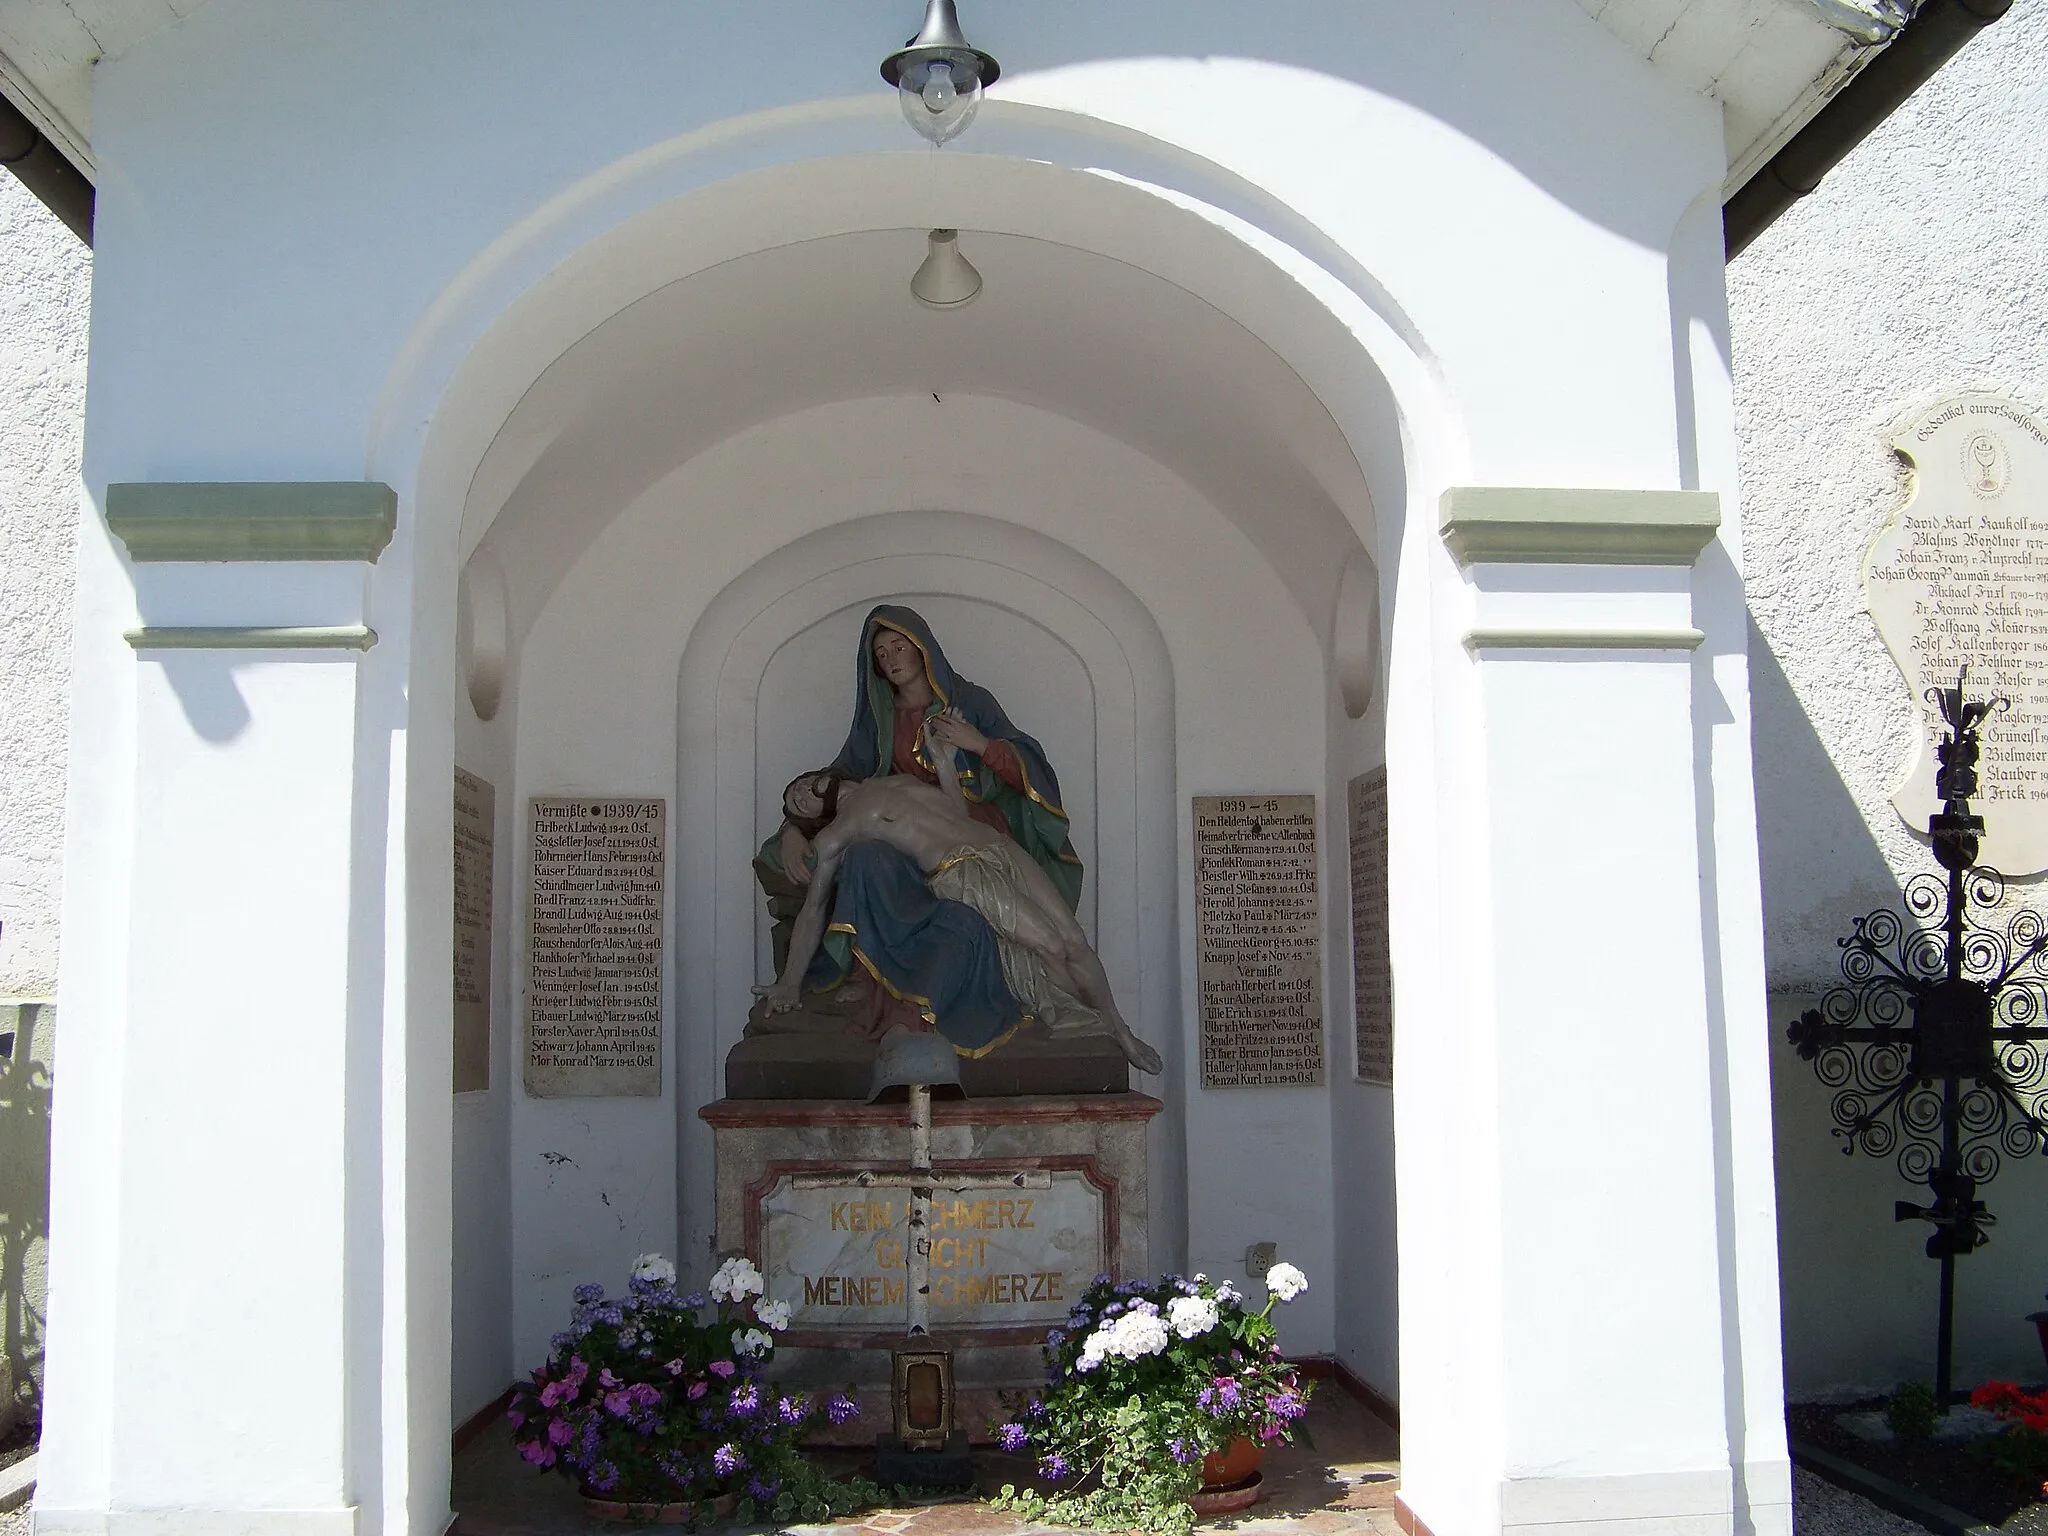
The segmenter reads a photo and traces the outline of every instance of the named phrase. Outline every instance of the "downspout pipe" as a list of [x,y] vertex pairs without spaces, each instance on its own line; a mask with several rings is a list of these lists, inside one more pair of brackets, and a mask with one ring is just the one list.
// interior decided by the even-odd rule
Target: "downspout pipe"
[[95,201],[94,185],[11,102],[0,96],[0,161],[89,248],[92,244]]
[[1830,170],[1972,38],[2007,12],[2013,0],[1928,0],[1893,40],[1724,204],[1724,241],[1727,259],[1732,261],[1794,202],[1814,190]]

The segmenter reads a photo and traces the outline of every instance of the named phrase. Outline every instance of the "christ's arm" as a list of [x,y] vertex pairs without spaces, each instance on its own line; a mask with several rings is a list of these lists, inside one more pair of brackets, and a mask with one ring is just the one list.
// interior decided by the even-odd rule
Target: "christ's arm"
[[773,985],[753,989],[767,999],[767,1013],[774,1014],[792,1011],[799,1005],[801,985],[823,935],[827,910],[845,846],[844,838],[833,835],[838,829],[836,824],[824,830],[814,845],[818,859],[807,890],[806,899],[794,925],[783,973]]

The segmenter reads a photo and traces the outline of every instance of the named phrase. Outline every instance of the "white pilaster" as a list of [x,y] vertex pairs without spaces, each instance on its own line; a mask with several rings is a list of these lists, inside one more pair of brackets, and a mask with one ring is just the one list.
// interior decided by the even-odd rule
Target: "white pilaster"
[[[87,528],[79,587],[77,739],[108,749],[77,775],[65,984],[84,1016],[68,1036],[77,1127],[56,1110],[49,1408],[37,1523],[48,1532],[353,1536],[376,1488],[379,1447],[361,1428],[376,1423],[383,1361],[382,947],[388,743],[363,723],[368,571],[390,530],[388,490],[339,486],[342,516],[292,503],[308,487],[246,488],[178,527],[170,549],[130,540],[126,562],[99,526]],[[281,524],[337,534],[326,549],[235,538]],[[368,532],[338,526],[367,501],[381,508]]]
[[[1402,1167],[1403,1270],[1416,1261],[1405,1232],[1410,1202],[1465,1203],[1462,1219],[1499,1235],[1463,1259],[1493,1272],[1465,1278],[1471,1346],[1452,1343],[1470,1409],[1490,1422],[1466,1426],[1468,1455],[1419,1457],[1433,1476],[1404,1494],[1409,1510],[1438,1536],[1477,1531],[1729,1532],[1736,1526],[1724,1336],[1736,1298],[1730,1276],[1733,1235],[1719,1197],[1731,1128],[1716,1078],[1722,985],[1715,910],[1703,897],[1701,850],[1715,823],[1707,725],[1718,718],[1719,695],[1696,660],[1704,637],[1694,610],[1691,564],[1716,533],[1715,498],[1695,493],[1484,490],[1447,493],[1442,536],[1463,570],[1472,755],[1465,789],[1482,819],[1461,953],[1440,962],[1471,967],[1463,1020],[1478,1110],[1451,1110],[1468,1142],[1470,1180]],[[1406,1441],[1458,1434],[1458,1426],[1404,1415]],[[1404,1383],[1431,1366],[1404,1357]]]

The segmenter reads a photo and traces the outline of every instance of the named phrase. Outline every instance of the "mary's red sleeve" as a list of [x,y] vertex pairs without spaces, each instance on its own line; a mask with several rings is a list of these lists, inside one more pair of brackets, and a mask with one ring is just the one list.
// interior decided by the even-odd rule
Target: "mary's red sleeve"
[[981,755],[981,762],[992,770],[1005,785],[1019,794],[1026,793],[1027,781],[1019,758],[1007,742],[997,738],[989,738],[987,746]]

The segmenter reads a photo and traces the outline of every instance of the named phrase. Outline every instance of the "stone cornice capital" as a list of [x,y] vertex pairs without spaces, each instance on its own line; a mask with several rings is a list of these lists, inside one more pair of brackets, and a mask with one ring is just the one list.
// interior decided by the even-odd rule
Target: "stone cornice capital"
[[392,537],[398,516],[395,492],[380,481],[331,482],[153,482],[108,484],[105,497],[106,521],[135,562],[332,561],[375,562]]
[[1440,534],[1462,568],[1478,563],[1692,565],[1721,525],[1718,494],[1699,491],[1496,487],[1452,487],[1441,496]]

